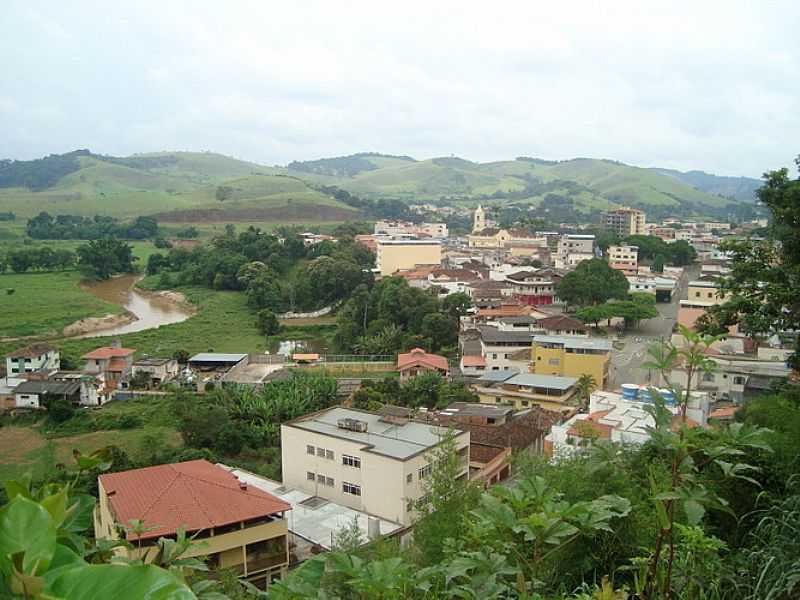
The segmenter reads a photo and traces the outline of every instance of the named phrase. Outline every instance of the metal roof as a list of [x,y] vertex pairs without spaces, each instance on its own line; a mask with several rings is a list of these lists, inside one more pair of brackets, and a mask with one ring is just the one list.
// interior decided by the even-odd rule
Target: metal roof
[[515,369],[510,369],[508,370],[488,371],[477,378],[477,381],[482,382],[503,382],[520,373]]
[[575,336],[561,336],[535,335],[533,339],[535,343],[561,344],[566,348],[591,349],[596,350],[610,351],[612,348],[612,343],[605,339],[579,337]]
[[[363,445],[364,451],[382,455],[401,460],[405,460],[433,448],[440,443],[448,429],[425,423],[411,421],[401,424],[383,422],[381,415],[342,407],[334,407],[324,411],[301,418],[283,425],[351,441]],[[367,431],[363,432],[340,428],[337,424],[340,419],[351,419],[367,423]]]
[[80,381],[69,381],[63,382],[34,380],[32,381],[26,381],[18,385],[14,391],[18,394],[45,394],[72,395],[80,389]]
[[577,378],[569,377],[562,377],[549,375],[525,374],[519,374],[505,381],[506,384],[515,385],[538,388],[545,388],[563,390],[567,390],[578,382]]
[[200,353],[193,356],[189,359],[189,362],[224,362],[237,363],[245,358],[248,354],[226,353]]
[[530,331],[502,331],[495,327],[489,326],[479,327],[481,339],[485,344],[500,343],[517,343],[523,346],[531,344],[533,335]]

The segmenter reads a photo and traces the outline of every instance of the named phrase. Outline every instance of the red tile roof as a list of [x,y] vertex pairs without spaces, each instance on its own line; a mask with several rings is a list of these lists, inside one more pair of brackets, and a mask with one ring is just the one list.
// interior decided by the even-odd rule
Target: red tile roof
[[85,359],[108,359],[118,357],[125,357],[132,354],[136,351],[132,349],[113,347],[100,347],[82,356]]
[[544,318],[539,320],[538,324],[546,330],[573,330],[586,331],[586,326],[582,322],[576,319],[562,315],[555,315],[553,316]]
[[403,370],[415,366],[425,366],[445,371],[449,371],[449,365],[446,357],[434,354],[427,353],[422,348],[414,348],[408,353],[399,354],[397,360],[397,366],[398,370]]
[[[117,523],[127,526],[131,519],[141,519],[150,530],[141,535],[142,540],[174,534],[181,525],[190,532],[276,514],[291,509],[291,505],[268,493],[251,486],[241,487],[238,479],[228,471],[205,460],[195,460],[180,463],[163,465],[101,475],[99,479]],[[138,539],[135,534],[128,532],[127,539]]]
[[484,357],[479,355],[466,355],[462,357],[462,365],[465,367],[486,367],[486,361]]
[[710,418],[716,419],[733,418],[738,411],[740,410],[741,406],[730,406],[716,409],[710,412],[709,417]]

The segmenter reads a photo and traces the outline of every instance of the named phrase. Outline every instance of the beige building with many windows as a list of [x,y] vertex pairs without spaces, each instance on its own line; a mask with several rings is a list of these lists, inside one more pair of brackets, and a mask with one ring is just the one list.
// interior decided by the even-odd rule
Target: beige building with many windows
[[645,235],[646,216],[644,211],[627,207],[621,207],[618,209],[606,212],[603,216],[602,224],[606,230],[617,233],[620,237],[626,237],[632,235]]
[[[423,498],[425,480],[431,473],[432,452],[443,441],[448,429],[412,420],[400,414],[379,414],[342,407],[334,407],[296,419],[281,426],[281,438],[283,485],[392,521],[406,525],[411,524],[414,516],[413,504]],[[458,477],[468,477],[470,432],[454,430],[456,445],[463,471]]]
[[614,269],[621,271],[627,276],[635,276],[638,272],[638,247],[624,244],[612,245],[607,248],[607,257],[609,265]]
[[436,240],[377,240],[376,261],[377,270],[381,276],[388,276],[400,270],[412,269],[421,265],[441,265],[442,251],[441,241]]

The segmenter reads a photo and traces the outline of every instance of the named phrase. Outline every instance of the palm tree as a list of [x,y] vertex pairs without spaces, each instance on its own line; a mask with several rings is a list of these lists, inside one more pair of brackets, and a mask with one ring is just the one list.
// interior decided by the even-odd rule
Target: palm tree
[[579,378],[576,384],[578,398],[579,398],[581,408],[588,411],[591,393],[597,389],[597,384],[595,378],[590,374],[582,374]]

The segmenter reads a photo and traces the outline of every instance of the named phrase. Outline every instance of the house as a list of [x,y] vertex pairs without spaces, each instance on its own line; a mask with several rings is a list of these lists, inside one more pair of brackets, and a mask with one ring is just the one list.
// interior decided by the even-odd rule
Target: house
[[535,335],[533,339],[530,368],[531,373],[581,378],[582,375],[588,375],[593,378],[598,388],[605,388],[607,384],[612,346],[610,341],[604,339],[564,336]]
[[[545,439],[545,453],[551,455],[567,455],[580,448],[590,446],[597,440],[605,440],[613,442],[642,444],[651,438],[651,429],[655,424],[653,418],[646,408],[652,401],[652,391],[644,386],[624,384],[622,394],[605,391],[596,391],[591,394],[588,413],[578,413],[562,424],[554,424]],[[709,414],[709,399],[706,393],[696,393],[691,396],[687,409],[687,418],[686,425],[690,427],[706,426]],[[683,424],[680,414],[680,408],[669,390],[660,390],[666,407],[673,415],[673,428],[678,428]]]
[[539,319],[537,325],[539,329],[549,335],[564,336],[579,336],[588,337],[588,329],[583,322],[565,315],[554,315],[546,318]]
[[126,388],[132,372],[134,349],[123,348],[118,345],[98,348],[82,356],[85,361],[84,372],[101,378],[108,389]]
[[397,358],[397,368],[400,374],[400,378],[401,382],[406,381],[424,372],[436,372],[447,378],[449,374],[449,365],[446,357],[425,352],[422,348],[414,348],[410,352],[399,354]]
[[[232,473],[205,460],[193,460],[174,464],[167,464],[102,475],[98,477],[98,502],[94,515],[95,537],[99,540],[125,539],[133,545],[129,548],[119,547],[114,550],[119,556],[150,562],[158,552],[157,541],[160,537],[174,538],[180,527],[194,540],[182,558],[203,557],[212,567],[229,569],[249,581],[268,584],[285,576],[288,567],[287,512],[292,508],[288,503],[268,493],[237,479]],[[146,531],[137,534],[129,527],[132,520],[142,521]]]
[[428,285],[431,287],[438,287],[440,296],[444,296],[456,293],[467,293],[470,283],[479,280],[480,276],[476,273],[470,270],[464,269],[444,269],[438,268],[433,270],[428,276]]
[[480,355],[465,355],[460,358],[459,367],[463,376],[479,376],[485,372],[486,368],[486,361],[484,357]]
[[557,301],[556,290],[561,277],[550,271],[532,271],[522,271],[507,275],[506,278],[510,285],[512,296],[523,305],[550,305]]
[[176,377],[179,372],[179,368],[177,360],[168,358],[145,357],[133,362],[132,367],[132,377],[143,374],[149,379],[148,387],[152,386],[155,387]]
[[81,385],[79,381],[55,381],[43,379],[45,380],[31,380],[20,383],[14,390],[16,408],[45,408],[50,401],[57,399],[62,399],[74,404],[80,404],[80,397]]
[[6,356],[6,372],[8,376],[12,376],[42,370],[58,370],[60,367],[60,358],[59,351],[54,347],[45,343],[36,343],[14,351]]
[[518,410],[522,410],[536,406],[558,412],[570,412],[574,408],[569,405],[576,392],[577,379],[573,377],[562,377],[545,375],[509,372],[507,378],[487,379],[488,374],[471,385],[472,390],[478,395],[480,402],[490,404],[507,404]]
[[[425,482],[432,472],[432,454],[441,443],[447,433],[447,429],[423,422],[342,407],[335,407],[307,415],[281,425],[281,445],[283,485],[404,525],[412,524],[415,515],[414,504],[424,498]],[[469,432],[456,431],[454,439],[460,467],[459,479],[469,477]]]
[[527,331],[504,331],[489,325],[477,326],[481,345],[481,354],[485,359],[487,371],[509,371],[512,367],[511,356],[519,350],[528,349],[532,346],[532,340],[533,334]]
[[591,259],[595,256],[594,251],[595,236],[587,234],[563,234],[558,241],[554,263],[556,269],[568,270],[573,268],[582,261]]
[[[785,381],[793,371],[783,362],[741,356],[719,355],[710,355],[710,360],[716,365],[712,372],[697,373],[692,382],[694,388],[708,393],[714,401],[727,401],[740,404],[750,397],[769,392],[775,384]],[[670,376],[674,384],[686,387],[688,374],[682,365],[672,370]]]
[[399,270],[413,269],[419,265],[441,265],[442,242],[438,240],[421,240],[417,239],[403,240],[394,240],[378,239],[377,243],[376,258],[376,272],[382,276],[388,276]]

